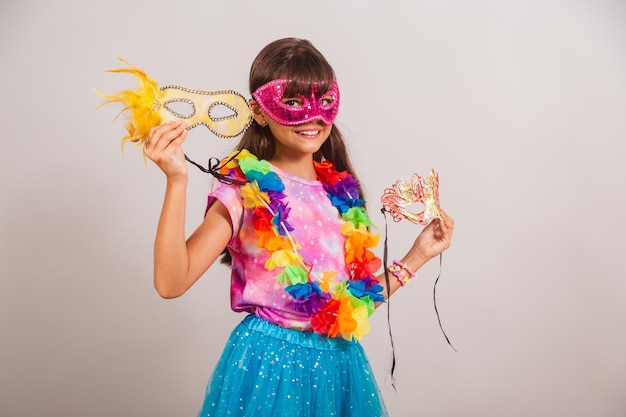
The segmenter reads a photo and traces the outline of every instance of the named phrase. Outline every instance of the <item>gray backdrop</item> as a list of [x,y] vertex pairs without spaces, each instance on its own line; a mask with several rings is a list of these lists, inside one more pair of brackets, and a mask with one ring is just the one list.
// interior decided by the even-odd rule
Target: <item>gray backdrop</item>
[[[200,406],[206,382],[230,330],[242,317],[228,309],[229,270],[217,264],[181,299],[161,300],[152,287],[152,244],[164,189],[164,177],[154,165],[144,166],[139,150],[128,145],[122,156],[123,121],[112,122],[120,107],[110,106],[94,112],[100,100],[90,89],[112,92],[135,86],[133,77],[102,72],[119,66],[118,55],[145,69],[163,85],[172,83],[204,89],[232,88],[246,93],[247,73],[255,54],[268,42],[287,35],[308,38],[325,54],[336,70],[342,90],[342,108],[338,123],[347,137],[355,165],[366,188],[373,219],[384,230],[378,197],[398,178],[435,168],[440,174],[442,204],[458,222],[452,248],[445,253],[437,300],[443,323],[459,353],[450,350],[440,332],[432,304],[432,286],[439,269],[436,261],[428,264],[413,283],[393,297],[391,317],[398,359],[397,394],[389,387],[390,346],[384,308],[373,317],[373,332],[363,341],[392,416],[532,416],[605,417],[626,415],[624,223],[624,145],[626,122],[626,3],[620,0],[441,1],[383,2],[351,1],[38,1],[3,0],[0,7],[1,174],[0,345],[0,416],[194,416]],[[200,127],[191,133],[184,150],[197,160],[224,155],[236,142],[217,139]],[[200,222],[211,180],[199,171],[191,170],[187,226],[190,233]],[[401,257],[421,228],[407,222],[389,225],[391,257]]]

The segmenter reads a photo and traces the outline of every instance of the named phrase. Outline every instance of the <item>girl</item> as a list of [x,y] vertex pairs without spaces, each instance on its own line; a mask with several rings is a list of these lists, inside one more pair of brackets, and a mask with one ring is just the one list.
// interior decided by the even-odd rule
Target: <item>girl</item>
[[388,295],[374,273],[381,265],[371,250],[378,238],[368,232],[369,221],[341,133],[333,123],[339,108],[339,90],[332,67],[315,47],[306,40],[287,38],[270,43],[259,54],[252,65],[249,80],[254,121],[231,156],[223,161],[219,174],[221,182],[211,194],[204,221],[185,242],[185,226],[187,167],[181,146],[188,134],[183,122],[171,122],[152,129],[144,148],[145,154],[161,168],[167,179],[165,198],[155,240],[154,287],[163,298],[180,297],[224,252],[222,261],[232,265],[231,302],[233,310],[250,313],[233,331],[208,385],[204,405],[198,416],[387,416],[386,410],[367,359],[357,339],[368,331],[367,318],[378,304],[406,282],[422,265],[449,247],[454,223],[445,213],[424,228],[407,254],[389,270],[393,273]]

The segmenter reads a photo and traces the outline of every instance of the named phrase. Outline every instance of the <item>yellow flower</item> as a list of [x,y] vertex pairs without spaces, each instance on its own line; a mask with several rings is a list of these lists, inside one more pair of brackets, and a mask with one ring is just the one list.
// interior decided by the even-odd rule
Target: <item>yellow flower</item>
[[252,209],[261,206],[265,206],[270,200],[269,196],[265,193],[260,191],[258,184],[254,181],[245,185],[240,188],[240,194],[243,199],[243,204],[245,208]]
[[273,252],[270,258],[266,262],[264,267],[268,270],[272,270],[279,267],[284,267],[288,265],[297,265],[303,263],[300,255],[291,250],[278,250]]
[[333,279],[337,274],[337,272],[329,272],[325,271],[321,280],[319,283],[320,287],[323,292],[327,293],[331,292],[331,288],[334,288],[339,282]]
[[369,332],[371,327],[368,320],[369,314],[367,306],[361,306],[352,311],[352,317],[356,322],[356,327],[352,334],[353,338],[358,340],[362,338]]

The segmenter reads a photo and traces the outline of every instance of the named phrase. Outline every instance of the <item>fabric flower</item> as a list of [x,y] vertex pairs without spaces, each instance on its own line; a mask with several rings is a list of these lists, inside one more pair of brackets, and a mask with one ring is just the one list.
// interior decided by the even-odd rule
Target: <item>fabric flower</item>
[[311,317],[311,326],[315,332],[332,337],[342,337],[349,340],[362,338],[369,330],[368,318],[374,311],[376,302],[384,301],[382,287],[372,272],[380,268],[380,261],[371,250],[378,242],[380,236],[370,233],[366,228],[372,224],[364,207],[365,201],[359,198],[359,182],[346,171],[338,172],[330,161],[314,162],[314,167],[332,205],[337,208],[344,221],[341,227],[341,234],[345,237],[344,254],[348,275],[337,280],[337,272],[326,270],[318,280],[312,282],[310,272],[311,268],[297,251],[301,248],[290,233],[295,229],[288,222],[291,212],[286,200],[284,183],[268,161],[258,159],[245,150],[230,157],[237,161],[226,161],[221,170],[244,179],[248,182],[239,189],[245,208],[252,211],[252,223],[258,240],[257,246],[265,249],[269,256],[264,267],[269,271],[276,270],[276,281],[281,284],[292,299],[294,309]]
[[373,285],[368,288],[365,282],[360,280],[349,281],[348,288],[352,295],[358,298],[369,297],[372,301],[377,302],[384,302],[385,299],[383,294],[380,293],[384,290],[382,286],[378,284]]
[[354,177],[350,176],[341,179],[335,184],[326,186],[325,189],[330,194],[354,200],[359,200],[359,183]]
[[317,293],[312,293],[310,297],[303,299],[294,299],[294,306],[296,310],[305,314],[311,315],[320,310],[321,306],[325,304],[330,296],[326,294],[322,295],[318,295]]
[[[257,236],[259,240],[256,245],[261,248],[265,248],[269,252],[273,252],[279,250],[290,250],[294,248],[291,242],[288,238],[277,235],[276,234],[273,229],[266,231],[257,231]],[[295,250],[302,248],[296,244]]]
[[350,208],[363,205],[366,202],[363,200],[355,200],[348,197],[343,196],[335,195],[329,193],[328,196],[330,200],[332,205],[337,208],[340,214],[342,214],[350,209]]
[[284,190],[284,185],[281,179],[276,173],[272,172],[264,173],[260,171],[255,170],[251,170],[246,173],[246,178],[251,182],[257,181],[260,190],[264,192],[268,190],[276,191],[281,192]]
[[335,299],[331,299],[325,304],[321,307],[319,311],[313,314],[311,318],[311,323],[313,330],[317,333],[329,335],[328,332],[331,326],[333,326],[337,319],[337,316],[340,305],[339,301]]
[[290,209],[285,203],[279,200],[273,200],[270,204],[270,208],[273,210],[274,214],[272,221],[276,231],[282,236],[286,236],[288,232],[295,230],[287,221]]
[[282,191],[270,190],[266,190],[265,192],[269,197],[271,202],[277,200],[281,200],[286,198],[287,197]]
[[352,313],[352,317],[356,323],[356,325],[352,333],[352,338],[358,340],[364,337],[369,332],[371,327],[368,320],[370,313],[367,307],[362,306],[355,309]]
[[286,291],[294,298],[298,298],[302,299],[310,297],[314,293],[322,294],[320,287],[317,283],[311,282],[311,283],[307,282],[305,283],[301,283],[292,285],[285,288],[285,292]]
[[269,197],[264,193],[260,191],[256,182],[251,182],[253,183],[248,183],[240,188],[240,194],[243,199],[243,203],[244,207],[250,209],[261,206],[265,206],[265,204],[269,203]]
[[247,177],[250,171],[257,171],[262,174],[266,174],[272,172],[272,168],[270,163],[265,160],[259,160],[255,158],[246,158],[238,157],[239,166],[246,175]]
[[271,270],[275,269],[279,267],[284,267],[288,265],[298,265],[302,262],[300,255],[295,252],[291,250],[275,250],[272,254],[270,258],[266,261],[265,266],[266,270]]
[[320,310],[321,306],[331,298],[328,294],[324,294],[319,285],[315,282],[310,282],[308,283],[292,285],[284,289],[295,299],[295,306],[296,310],[304,313],[310,315]]
[[308,274],[306,270],[300,265],[286,265],[282,271],[278,274],[277,278],[277,282],[282,283],[286,287],[293,286],[299,284],[303,284],[307,283],[308,279]]
[[341,233],[347,237],[345,245],[346,257],[346,263],[351,263],[355,260],[365,263],[369,262],[375,258],[375,254],[367,248],[374,248],[378,243],[380,236],[372,234],[364,228],[356,229],[352,223],[346,222],[341,226]]
[[258,160],[258,158],[253,154],[246,149],[242,149],[242,150],[232,152],[226,159],[231,159],[234,155],[238,161],[238,165],[240,165],[240,161],[249,159],[252,160]]
[[[379,258],[376,258],[368,263],[363,263],[356,260],[349,265],[349,280],[363,280],[366,284],[368,288],[377,283],[378,283],[377,278],[373,277],[373,272],[379,269],[378,263],[382,264]],[[376,268],[371,267],[372,264],[376,264]]]
[[257,231],[268,231],[273,230],[273,217],[269,210],[265,207],[255,207],[252,214],[252,218],[254,229]]
[[314,167],[316,172],[319,180],[323,183],[334,185],[342,179],[350,175],[350,174],[345,171],[340,172],[336,171],[332,163],[328,161],[318,162],[314,161]]
[[341,215],[345,220],[351,222],[356,228],[360,228],[363,224],[363,226],[370,226],[372,223],[367,213],[364,208],[360,207],[351,207]]
[[328,335],[332,337],[336,337],[340,335],[347,340],[352,340],[352,334],[357,328],[357,323],[353,316],[353,310],[350,301],[350,297],[344,294],[342,294],[339,299],[340,304],[337,313],[337,320],[328,328]]
[[337,272],[324,272],[319,284],[322,291],[326,293],[330,293],[333,288],[339,283],[338,281],[334,280],[334,278],[337,274]]

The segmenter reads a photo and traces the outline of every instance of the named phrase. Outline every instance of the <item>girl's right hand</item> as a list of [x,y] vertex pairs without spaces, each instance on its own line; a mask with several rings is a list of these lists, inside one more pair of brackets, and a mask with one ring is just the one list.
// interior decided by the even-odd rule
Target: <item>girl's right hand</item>
[[185,124],[181,121],[171,121],[157,127],[154,127],[150,130],[148,138],[144,146],[144,154],[158,166],[165,174],[170,179],[186,178],[187,174],[187,167],[181,145],[187,137],[188,131]]

